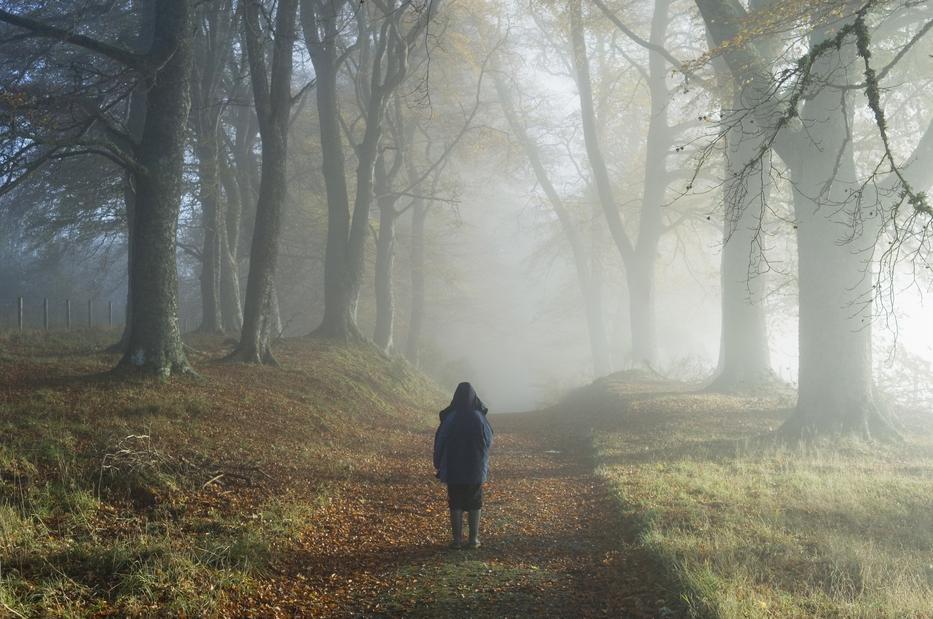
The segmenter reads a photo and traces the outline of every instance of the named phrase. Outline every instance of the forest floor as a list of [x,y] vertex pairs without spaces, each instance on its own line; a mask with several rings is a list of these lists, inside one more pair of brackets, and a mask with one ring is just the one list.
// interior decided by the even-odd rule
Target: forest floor
[[785,389],[739,397],[711,393],[637,373],[619,373],[577,391],[546,412],[489,416],[496,432],[481,528],[482,548],[450,551],[445,487],[434,479],[430,458],[437,413],[449,396],[401,361],[384,357],[363,346],[349,348],[310,339],[285,340],[277,349],[282,369],[217,363],[229,344],[217,338],[190,338],[192,360],[202,379],[173,379],[171,383],[113,380],[105,372],[116,359],[103,350],[114,334],[86,333],[67,336],[0,334],[0,616],[513,617],[933,617],[933,427],[927,414],[902,419],[905,442],[890,446],[848,442],[787,448],[762,439],[790,412],[794,395]]
[[286,615],[356,617],[668,617],[683,616],[679,597],[657,562],[640,549],[635,536],[618,517],[618,505],[608,487],[593,474],[589,445],[572,434],[557,432],[546,416],[535,414],[490,415],[495,431],[490,480],[485,486],[479,550],[450,550],[445,487],[434,479],[430,459],[433,431],[413,433],[373,460],[365,473],[355,476],[322,509],[291,552],[281,557],[248,600],[231,600],[230,612],[259,616]]
[[491,415],[496,437],[482,520],[481,549],[450,551],[445,487],[434,479],[430,458],[437,412],[449,398],[401,361],[386,358],[364,347],[346,348],[307,338],[282,342],[277,350],[282,369],[218,364],[227,344],[216,338],[191,338],[191,359],[202,378],[159,382],[114,380],[105,373],[116,357],[103,351],[114,335],[103,333],[63,334],[0,334],[0,616],[255,616],[372,617],[680,616],[679,595],[657,563],[637,544],[637,531],[626,529],[611,488],[594,474],[589,438],[545,414]]

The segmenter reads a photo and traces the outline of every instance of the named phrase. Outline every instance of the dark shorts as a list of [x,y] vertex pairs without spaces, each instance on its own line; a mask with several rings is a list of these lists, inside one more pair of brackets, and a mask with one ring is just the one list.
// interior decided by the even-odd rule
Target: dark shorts
[[482,484],[448,484],[448,504],[450,509],[469,511],[481,509],[483,496],[482,489]]

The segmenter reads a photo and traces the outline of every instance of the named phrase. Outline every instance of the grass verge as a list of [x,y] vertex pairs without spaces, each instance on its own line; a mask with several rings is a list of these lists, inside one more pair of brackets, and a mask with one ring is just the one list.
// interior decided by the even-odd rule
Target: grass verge
[[[154,381],[117,381],[104,374],[117,358],[104,350],[116,335],[91,332],[72,334],[0,334],[0,616],[209,616],[218,614],[232,598],[248,598],[252,588],[299,537],[322,504],[374,453],[405,434],[433,423],[427,404],[437,402],[435,389],[402,361],[389,359],[364,346],[346,347],[314,340],[286,341],[277,348],[281,369],[220,364],[224,343],[218,338],[193,338],[191,358],[202,379],[177,379],[167,384]],[[381,443],[371,441],[372,432],[380,432]]]
[[772,617],[933,618],[933,424],[928,416],[916,418],[904,444],[883,445],[844,441],[790,448],[752,439],[778,426],[790,412],[791,396],[781,393],[745,398],[693,392],[663,383],[633,384],[619,377],[589,387],[587,406],[599,411],[592,420],[596,470],[616,489],[622,511],[641,529],[641,543],[679,578],[693,617]]

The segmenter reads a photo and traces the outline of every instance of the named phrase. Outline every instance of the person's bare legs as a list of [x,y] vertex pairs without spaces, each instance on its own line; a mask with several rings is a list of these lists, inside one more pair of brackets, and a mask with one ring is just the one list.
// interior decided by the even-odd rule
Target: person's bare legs
[[462,538],[463,510],[450,509],[450,520],[452,537],[451,548],[456,549],[461,548]]

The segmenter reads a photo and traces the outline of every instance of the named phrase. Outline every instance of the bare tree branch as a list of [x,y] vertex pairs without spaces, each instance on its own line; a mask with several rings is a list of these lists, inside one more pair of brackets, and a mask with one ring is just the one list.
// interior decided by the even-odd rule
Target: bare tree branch
[[148,57],[107,43],[54,26],[50,25],[0,9],[0,21],[29,31],[38,36],[72,44],[109,58],[143,73],[150,71],[151,67],[148,61]]

